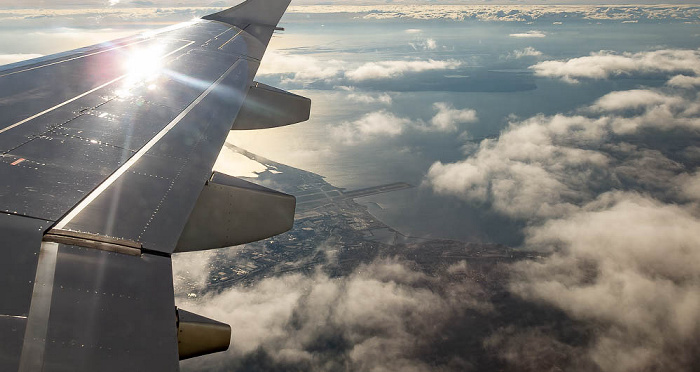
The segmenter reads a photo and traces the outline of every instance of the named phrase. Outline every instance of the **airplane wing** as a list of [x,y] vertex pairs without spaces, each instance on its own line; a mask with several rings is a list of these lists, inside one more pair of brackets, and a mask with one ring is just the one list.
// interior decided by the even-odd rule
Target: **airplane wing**
[[178,370],[179,360],[228,348],[231,327],[174,307],[171,253],[219,248],[253,241],[286,231],[292,226],[295,198],[211,170],[231,129],[259,129],[308,120],[310,100],[254,81],[256,70],[289,0],[249,0],[230,9],[158,31],[1,67],[0,74],[0,245],[3,256],[0,273],[0,371],[153,371]]

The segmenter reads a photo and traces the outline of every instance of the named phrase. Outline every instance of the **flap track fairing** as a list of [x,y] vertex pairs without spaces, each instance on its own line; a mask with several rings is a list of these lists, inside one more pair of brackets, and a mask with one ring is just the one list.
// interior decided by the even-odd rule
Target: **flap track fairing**
[[182,360],[194,357],[227,350],[230,345],[231,333],[231,327],[227,324],[223,323],[180,309],[176,309],[179,359]]
[[231,130],[240,130],[261,129],[277,127],[296,123],[308,120],[310,112],[311,100],[305,97],[301,96],[254,81],[249,90],[245,100],[232,126]]
[[214,172],[211,178],[204,187],[178,241],[175,252],[198,251],[239,245],[267,238],[289,230],[293,225],[296,201],[295,197],[260,186],[222,173]]

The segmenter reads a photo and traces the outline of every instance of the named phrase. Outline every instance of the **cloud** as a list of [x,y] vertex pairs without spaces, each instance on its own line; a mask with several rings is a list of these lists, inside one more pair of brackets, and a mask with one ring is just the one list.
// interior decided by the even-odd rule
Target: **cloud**
[[535,30],[531,30],[524,33],[513,33],[509,35],[510,37],[521,38],[543,38],[547,36],[544,32]]
[[173,267],[173,278],[175,287],[182,289],[189,294],[204,288],[208,282],[211,262],[212,258],[217,254],[212,250],[210,251],[190,252],[172,255]]
[[[508,129],[502,133],[499,139],[482,141],[476,153],[462,161],[446,164],[437,162],[430,167],[426,180],[437,193],[456,195],[466,200],[490,203],[494,209],[509,216],[525,218],[557,216],[566,213],[581,198],[586,197],[578,185],[595,182],[606,174],[612,160],[608,155],[591,149],[579,148],[577,140],[594,145],[600,144],[606,134],[605,121],[576,116],[556,115],[552,117],[537,116],[522,122],[511,123]],[[589,174],[588,169],[601,170]]]
[[[602,192],[614,189],[629,188],[662,193],[670,187],[665,177],[672,178],[684,170],[682,165],[666,157],[661,151],[629,143],[624,136],[641,136],[647,131],[669,135],[683,136],[671,131],[679,129],[696,133],[700,128],[700,110],[692,97],[671,96],[648,90],[634,90],[607,94],[587,109],[592,112],[591,116],[558,114],[553,116],[540,115],[521,121],[512,122],[499,138],[484,140],[469,158],[453,163],[435,162],[429,169],[426,181],[437,193],[456,196],[472,202],[485,203],[499,212],[512,217],[533,220],[563,216],[576,210]],[[639,109],[630,113],[626,109]]]
[[264,57],[258,71],[258,75],[281,74],[288,74],[291,76],[285,80],[305,83],[320,80],[329,80],[338,76],[342,71],[344,67],[344,63],[337,60],[332,60],[322,61],[311,56],[295,54],[288,54],[274,50],[269,50]]
[[412,42],[408,44],[415,50],[434,50],[438,48],[437,42],[433,39],[429,38],[424,41],[418,42]]
[[411,61],[399,60],[394,60],[375,62],[370,62],[354,66],[339,60],[321,60],[315,57],[304,55],[287,54],[279,51],[269,50],[265,56],[258,72],[259,75],[284,74],[283,83],[298,83],[307,84],[320,81],[333,82],[340,84],[350,84],[369,81],[398,78],[410,73],[417,73],[429,71],[450,70],[461,66],[461,62],[454,60],[415,60]]
[[669,130],[680,128],[696,131],[700,129],[700,106],[694,97],[690,98],[680,95],[669,95],[657,91],[645,89],[611,92],[602,97],[594,104],[590,108],[595,111],[607,112],[606,118],[610,120],[611,130],[617,134],[627,134],[636,132],[644,128],[653,128],[657,130]]
[[679,192],[679,196],[695,202],[700,202],[700,170],[698,170],[692,174],[683,174],[679,175],[675,181],[676,184],[678,184]]
[[[474,20],[510,22],[528,22],[542,20],[549,22],[581,20],[610,21],[622,22],[627,21],[659,21],[670,20],[675,22],[696,21],[700,15],[700,7],[680,0],[671,1],[682,5],[660,5],[654,0],[639,0],[635,3],[646,3],[651,5],[636,4],[632,5],[599,5],[581,4],[581,0],[570,0],[558,1],[563,5],[533,5],[529,4],[507,5],[470,5],[454,1],[450,4],[443,5],[406,3],[399,0],[394,5],[377,0],[378,4],[371,5],[371,1],[363,5],[349,5],[345,2],[333,0],[326,5],[319,5],[317,0],[299,0],[288,8],[288,13],[315,14],[347,14],[352,17],[368,19],[396,19],[451,20],[455,21]],[[200,16],[218,11],[232,5],[225,1],[215,1],[202,8],[202,1],[192,0],[178,1],[178,8],[171,8],[174,2],[167,0],[139,1],[120,1],[109,7],[104,6],[117,0],[85,0],[81,2],[71,2],[69,6],[57,2],[51,5],[56,9],[46,10],[46,2],[42,0],[28,0],[22,2],[22,9],[9,9],[2,12],[29,16],[56,11],[78,15],[88,10],[106,15],[121,13],[125,16],[134,11],[151,13],[156,16],[158,12],[165,12],[185,10],[196,10]],[[609,0],[610,3],[626,4],[627,0]],[[152,8],[133,8],[142,4],[148,5]]]
[[373,94],[365,93],[351,93],[347,95],[347,99],[355,102],[364,103],[380,103],[388,105],[391,105],[392,99],[390,95],[386,93]]
[[4,65],[18,62],[35,58],[38,58],[44,56],[41,54],[0,54],[0,66]]
[[437,111],[436,115],[430,120],[431,127],[440,131],[449,132],[453,132],[458,130],[457,124],[472,123],[478,121],[478,119],[476,111],[472,109],[456,109],[444,102],[436,102],[433,106]]
[[442,70],[455,69],[461,65],[460,61],[452,60],[448,60],[442,61],[430,59],[426,61],[390,61],[372,62],[366,63],[358,67],[345,72],[345,76],[352,81],[359,81],[394,78],[400,77],[409,72],[419,72],[437,70]]
[[367,104],[378,103],[386,105],[391,105],[393,101],[391,96],[387,93],[374,93],[362,92],[358,91],[355,87],[349,86],[339,86],[334,88],[349,92],[344,98],[350,100],[354,102],[363,103]]
[[263,362],[267,369],[320,371],[341,369],[360,370],[404,370],[408,371],[459,370],[449,366],[449,360],[433,362],[425,360],[427,352],[442,336],[442,332],[456,316],[464,312],[487,313],[492,310],[492,305],[483,299],[483,291],[478,284],[467,279],[453,280],[439,279],[409,268],[404,262],[393,259],[379,259],[369,264],[362,265],[347,277],[331,278],[320,271],[308,276],[294,274],[264,279],[249,287],[235,287],[182,303],[178,306],[229,323],[233,329],[231,346],[226,353],[213,355],[207,358],[196,358],[182,364],[183,370],[259,370]]
[[[700,50],[660,50],[648,52],[630,53],[617,54],[609,51],[601,51],[587,56],[561,61],[544,61],[530,67],[537,76],[559,78],[566,82],[577,83],[581,78],[592,79],[606,79],[619,76],[644,75],[695,74],[700,73]],[[680,78],[676,82],[682,82],[684,78]]]
[[526,299],[551,303],[563,310],[574,319],[597,323],[600,330],[588,351],[588,355],[603,371],[674,370],[687,370],[698,361],[694,346],[700,333],[700,322],[695,315],[700,311],[700,288],[697,266],[700,262],[700,235],[700,220],[682,206],[663,203],[648,197],[633,193],[614,193],[605,195],[566,218],[552,220],[529,231],[528,244],[559,248],[558,253],[539,262],[524,262],[514,265],[517,277],[511,284],[512,290]]
[[544,54],[540,51],[539,51],[532,47],[526,47],[526,48],[519,50],[515,50],[507,55],[507,58],[514,59],[518,59],[526,57],[539,57],[543,55]]
[[354,121],[342,123],[333,129],[333,135],[346,144],[352,144],[363,141],[382,136],[389,137],[396,137],[404,131],[406,126],[411,125],[411,120],[406,118],[401,118],[385,110],[383,110],[369,113]]
[[442,102],[435,102],[432,107],[438,112],[427,122],[419,119],[415,120],[399,117],[392,113],[385,110],[371,112],[356,120],[342,123],[333,129],[334,136],[346,144],[354,144],[382,137],[396,137],[410,130],[437,133],[449,133],[458,131],[460,124],[474,123],[479,120],[476,111],[472,109],[456,109],[450,104]]
[[670,79],[667,84],[671,86],[690,89],[695,87],[700,86],[700,76],[695,76],[677,75]]
[[[700,110],[697,92],[667,87],[610,92],[572,114],[540,115],[511,122],[498,138],[484,140],[462,160],[450,163],[437,162],[430,167],[424,183],[437,193],[454,196],[522,222],[526,226],[522,249],[549,252],[539,259],[522,261],[509,266],[511,292],[528,301],[551,305],[588,327],[589,341],[566,343],[550,329],[513,325],[497,330],[484,344],[514,368],[619,371],[661,370],[690,371],[700,362],[696,352],[700,330],[700,275],[697,270],[700,260],[700,214],[698,208],[700,185],[697,151],[693,140],[700,130]],[[673,71],[691,66],[682,64],[694,58],[695,51],[664,51],[614,56],[615,65],[591,57],[577,60],[578,71],[603,71],[588,76],[599,76],[627,71]],[[573,76],[568,72],[559,76]]]
[[[467,20],[496,21],[509,22],[530,22],[540,20],[552,22],[579,20],[618,21],[616,22],[650,20],[657,21],[662,20],[695,21],[700,13],[700,7],[676,0],[681,6],[660,5],[652,0],[642,0],[635,3],[645,3],[654,5],[610,5],[586,4],[579,0],[557,1],[561,5],[543,4],[523,4],[513,5],[483,4],[477,5],[456,1],[441,5],[431,4],[394,4],[345,6],[331,5],[316,5],[300,7],[292,7],[292,12],[326,13],[342,12],[358,14],[365,19],[405,19],[462,21]],[[625,4],[627,0],[610,0],[605,3]]]
[[597,102],[591,107],[603,111],[619,111],[657,106],[662,105],[675,105],[686,102],[680,97],[666,95],[656,91],[645,89],[636,89],[638,90],[618,91],[609,93],[597,100]]

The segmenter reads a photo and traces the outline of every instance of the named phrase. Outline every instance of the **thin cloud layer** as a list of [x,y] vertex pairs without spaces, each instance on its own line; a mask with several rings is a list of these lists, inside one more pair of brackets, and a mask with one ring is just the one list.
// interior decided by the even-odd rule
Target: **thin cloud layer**
[[510,37],[521,38],[543,38],[547,36],[544,32],[535,30],[531,30],[523,33],[513,33],[509,35]]
[[351,86],[339,86],[334,88],[339,89],[348,92],[348,94],[344,96],[344,98],[354,102],[368,104],[372,104],[377,103],[387,105],[391,105],[393,101],[392,96],[385,92],[381,93],[372,93],[359,91],[355,87]]
[[[288,13],[323,14],[345,14],[366,19],[401,19],[446,20],[460,21],[469,20],[516,22],[549,21],[567,21],[586,20],[622,22],[627,21],[672,21],[677,22],[696,21],[700,15],[700,6],[678,1],[681,5],[660,5],[656,2],[652,5],[588,5],[572,0],[570,5],[494,5],[490,4],[466,5],[462,3],[437,5],[433,4],[398,4],[352,5],[339,1],[335,4],[319,5],[311,1],[301,1],[289,7]],[[101,21],[133,20],[150,18],[162,21],[183,21],[195,16],[200,16],[222,10],[236,3],[212,2],[205,4],[195,0],[178,2],[178,7],[172,7],[172,2],[168,0],[156,1],[121,1],[108,7],[106,0],[85,1],[82,6],[75,1],[65,8],[59,3],[52,4],[55,9],[46,9],[45,1],[34,0],[17,2],[0,11],[0,20],[11,20],[63,16],[77,18],[84,16],[99,16]],[[406,32],[418,32],[421,30],[410,29]],[[627,0],[619,0],[621,4]]]
[[429,38],[423,41],[415,42],[408,43],[413,49],[418,51],[435,50],[439,47],[435,39]]
[[23,54],[0,54],[0,66],[4,65],[18,62],[44,56],[40,54]]
[[345,66],[344,62],[337,60],[330,60],[322,61],[309,55],[288,54],[274,50],[268,51],[263,59],[257,74],[260,75],[285,74],[290,76],[284,81],[307,83],[319,80],[330,80],[341,75]]
[[390,61],[372,62],[366,63],[358,67],[345,72],[345,76],[352,81],[359,81],[383,79],[397,78],[409,73],[438,70],[445,70],[454,69],[460,66],[461,62],[454,60],[448,60],[442,61],[430,59],[426,61]]
[[513,59],[519,59],[527,57],[539,57],[544,56],[542,52],[532,47],[528,47],[519,50],[515,50],[507,55],[506,58]]
[[[700,215],[697,208],[700,195],[699,159],[694,143],[700,131],[700,110],[697,93],[682,89],[657,88],[611,92],[573,114],[542,115],[512,122],[499,138],[484,140],[466,159],[452,163],[434,163],[425,180],[435,192],[458,197],[468,202],[482,205],[526,224],[524,247],[553,253],[538,260],[524,261],[512,265],[511,291],[527,300],[553,305],[572,318],[594,327],[591,342],[585,345],[564,345],[542,329],[502,328],[485,343],[515,368],[524,368],[523,360],[530,360],[532,366],[541,366],[540,360],[555,360],[558,367],[567,370],[637,371],[656,370],[691,371],[700,361],[696,352],[700,335],[700,323],[695,315],[700,311],[700,275],[697,270],[700,260]],[[696,51],[664,50],[634,54],[593,56],[560,62],[561,73],[555,76],[568,78],[588,76],[607,78],[625,72],[662,72],[671,74],[696,67]]]
[[[580,79],[607,79],[613,77],[639,75],[660,75],[664,76],[682,74],[694,76],[700,72],[700,50],[658,50],[649,52],[617,54],[613,52],[603,51],[590,54],[592,55],[561,61],[543,61],[531,67],[537,76],[557,78],[569,83],[578,83]],[[669,83],[674,84],[673,80]],[[680,81],[676,80],[676,84]]]
[[[677,6],[665,5],[660,5],[656,2],[652,5],[608,5],[613,2],[628,4],[627,0],[615,0],[605,1],[606,5],[597,5],[581,4],[580,0],[570,1],[558,1],[569,5],[554,5],[550,4],[532,5],[525,4],[511,5],[484,4],[474,5],[466,5],[462,2],[455,2],[451,4],[431,5],[417,4],[348,5],[344,3],[339,5],[315,5],[291,7],[289,11],[303,13],[348,13],[359,14],[366,19],[400,19],[445,20],[461,21],[469,20],[519,22],[546,21],[565,21],[588,20],[621,22],[626,21],[657,21],[661,20],[686,21],[696,21],[700,12],[700,7],[682,2]],[[646,1],[636,1],[641,4]]]

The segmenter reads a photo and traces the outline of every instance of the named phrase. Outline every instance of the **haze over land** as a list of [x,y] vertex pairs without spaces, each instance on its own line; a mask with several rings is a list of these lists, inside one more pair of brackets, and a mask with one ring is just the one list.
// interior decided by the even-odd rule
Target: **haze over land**
[[[417,188],[357,199],[352,214],[332,206],[317,215],[299,214],[297,231],[257,245],[176,258],[176,278],[189,286],[180,301],[234,326],[231,352],[191,362],[188,367],[327,370],[331,369],[480,370],[691,371],[698,363],[700,296],[700,109],[698,91],[700,84],[700,5],[683,2],[684,6],[562,6],[427,5],[309,6],[297,1],[280,23],[287,30],[274,37],[258,74],[259,81],[310,97],[313,102],[310,122],[266,131],[231,133],[229,142],[266,158],[325,176],[331,186],[352,189],[405,180]],[[0,61],[11,62],[127,35],[211,12],[214,8],[137,8],[123,1],[110,6],[103,2],[64,2],[64,10],[0,10]],[[298,171],[240,161],[238,172],[274,188],[304,186],[301,180],[278,178]],[[385,232],[376,219],[405,235],[425,237],[426,241],[382,241]],[[216,284],[224,278],[249,278],[234,285]],[[315,187],[327,187],[320,179],[301,173]],[[271,256],[279,257],[279,265],[265,266]]]

